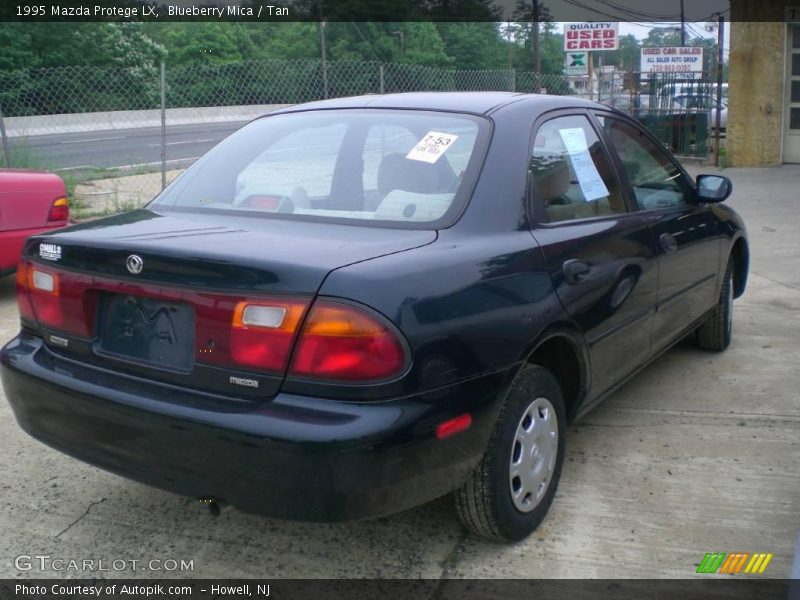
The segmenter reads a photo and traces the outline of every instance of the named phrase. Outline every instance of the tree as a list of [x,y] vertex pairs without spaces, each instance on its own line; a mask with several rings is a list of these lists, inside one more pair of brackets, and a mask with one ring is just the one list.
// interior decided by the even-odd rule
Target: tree
[[619,37],[619,46],[618,50],[604,52],[604,63],[610,65],[614,65],[623,71],[637,71],[640,69],[641,53],[641,47],[638,39],[632,33]]
[[266,23],[246,23],[245,28],[252,44],[252,58],[259,59],[318,59],[320,56],[318,23],[296,22],[281,23],[277,22],[268,22]]
[[661,47],[680,46],[681,38],[679,29],[672,27],[655,27],[649,30],[647,37],[642,42],[642,46],[647,47]]
[[500,36],[497,24],[492,22],[479,22],[477,23],[438,23],[437,28],[443,41],[445,53],[453,60],[455,66],[460,69],[499,69],[506,68],[508,59],[507,44]]
[[19,23],[0,23],[0,46],[3,50],[0,54],[0,70],[11,70],[27,68],[38,66],[39,60],[33,49],[31,36],[28,30],[27,24]]
[[[170,64],[180,65],[211,64],[219,64],[243,60],[246,55],[252,52],[249,42],[250,39],[245,30],[237,23],[198,22],[187,23],[172,23],[166,33],[165,43]],[[245,37],[247,42],[242,42]]]

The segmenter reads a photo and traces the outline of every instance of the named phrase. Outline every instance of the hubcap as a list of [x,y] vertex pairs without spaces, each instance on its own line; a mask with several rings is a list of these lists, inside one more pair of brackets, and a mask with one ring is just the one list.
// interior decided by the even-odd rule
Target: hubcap
[[509,474],[509,481],[511,496],[516,508],[522,512],[529,512],[536,508],[544,497],[550,484],[558,452],[558,425],[555,410],[551,402],[545,398],[539,397],[532,402],[524,412],[518,424],[512,446]]

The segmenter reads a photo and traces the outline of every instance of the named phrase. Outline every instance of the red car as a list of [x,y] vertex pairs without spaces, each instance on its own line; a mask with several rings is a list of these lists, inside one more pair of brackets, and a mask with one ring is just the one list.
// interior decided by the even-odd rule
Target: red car
[[66,188],[63,180],[58,176],[50,172],[16,169],[0,169],[0,275],[5,275],[16,271],[23,242],[31,235],[67,225],[69,210]]

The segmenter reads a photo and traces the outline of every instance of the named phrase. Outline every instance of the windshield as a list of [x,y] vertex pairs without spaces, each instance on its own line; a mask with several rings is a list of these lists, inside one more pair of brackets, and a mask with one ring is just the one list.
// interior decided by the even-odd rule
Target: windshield
[[161,210],[200,210],[295,219],[338,220],[344,219],[426,227],[445,224],[458,215],[477,172],[489,127],[486,119],[462,114],[405,110],[360,110],[311,111],[276,115],[257,120],[226,139],[191,167],[149,206]]

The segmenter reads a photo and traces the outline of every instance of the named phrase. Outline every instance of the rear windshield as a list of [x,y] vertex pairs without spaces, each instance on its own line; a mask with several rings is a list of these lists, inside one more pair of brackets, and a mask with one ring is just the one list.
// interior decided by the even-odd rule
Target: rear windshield
[[195,210],[308,220],[343,220],[431,228],[448,224],[458,216],[475,179],[486,143],[489,126],[485,119],[465,114],[406,110],[361,109],[313,111],[274,115],[253,122],[226,139],[193,165],[160,195],[149,207],[159,210]]

